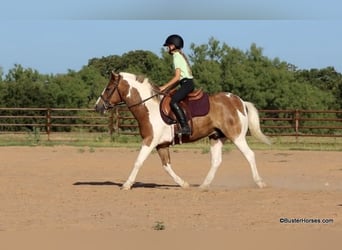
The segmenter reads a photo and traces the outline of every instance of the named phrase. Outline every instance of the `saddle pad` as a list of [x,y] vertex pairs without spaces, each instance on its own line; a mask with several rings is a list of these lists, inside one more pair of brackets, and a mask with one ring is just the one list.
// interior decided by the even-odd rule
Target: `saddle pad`
[[[194,117],[203,116],[207,115],[208,114],[210,105],[209,104],[209,96],[207,93],[203,93],[202,97],[199,99],[193,100],[189,100],[189,98],[187,98],[183,101],[180,104],[181,108],[185,111],[187,118],[190,119]],[[177,123],[175,116],[172,111],[170,107],[171,96],[165,96],[161,101],[160,106],[160,110],[161,116],[166,123],[169,124],[173,124]]]
[[203,116],[209,113],[209,97],[207,93],[203,93],[203,95],[200,99],[192,100],[189,99],[185,101],[190,111],[192,117]]

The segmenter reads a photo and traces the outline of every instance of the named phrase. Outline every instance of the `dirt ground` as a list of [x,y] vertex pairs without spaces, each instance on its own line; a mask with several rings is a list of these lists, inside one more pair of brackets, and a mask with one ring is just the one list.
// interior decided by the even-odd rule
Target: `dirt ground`
[[209,231],[224,230],[237,232],[244,231],[279,230],[342,231],[342,152],[322,152],[261,150],[255,151],[259,172],[269,186],[264,189],[258,189],[252,179],[251,172],[244,157],[236,150],[224,153],[223,162],[209,191],[202,191],[198,188],[209,169],[210,155],[199,150],[171,148],[172,169],[192,185],[189,189],[183,190],[177,186],[162,168],[157,153],[151,154],[139,173],[134,188],[128,192],[119,189],[128,176],[138,152],[136,149],[59,147],[0,147],[0,231],[73,230],[144,231],[162,230],[171,231]]

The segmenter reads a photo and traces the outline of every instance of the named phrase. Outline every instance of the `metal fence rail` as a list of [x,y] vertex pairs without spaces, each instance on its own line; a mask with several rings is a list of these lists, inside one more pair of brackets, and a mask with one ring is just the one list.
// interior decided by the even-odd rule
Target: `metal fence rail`
[[[108,132],[111,134],[130,134],[135,135],[139,133],[138,126],[136,121],[126,107],[117,107],[104,116],[99,115],[92,109],[62,108],[0,108],[0,133],[23,133],[39,129],[47,134],[49,139],[51,133],[58,132],[72,132],[73,130],[82,128],[90,132]],[[342,137],[342,110],[259,110],[262,130],[269,136],[293,136],[297,137],[304,136],[333,137]]]

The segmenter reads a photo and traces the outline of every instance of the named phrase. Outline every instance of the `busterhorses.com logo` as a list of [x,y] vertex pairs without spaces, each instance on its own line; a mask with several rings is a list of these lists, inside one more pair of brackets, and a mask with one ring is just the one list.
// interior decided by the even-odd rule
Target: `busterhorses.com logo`
[[280,223],[287,224],[331,224],[335,221],[333,219],[329,218],[325,219],[315,218],[280,218],[279,221]]

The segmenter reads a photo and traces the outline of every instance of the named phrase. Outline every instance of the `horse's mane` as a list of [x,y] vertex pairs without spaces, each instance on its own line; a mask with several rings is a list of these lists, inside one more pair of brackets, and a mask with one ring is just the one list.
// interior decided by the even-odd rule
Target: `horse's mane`
[[140,74],[141,75],[137,75],[132,73],[124,72],[120,72],[120,74],[123,78],[128,80],[128,79],[136,81],[144,85],[149,86],[149,87],[151,91],[151,96],[154,95],[159,95],[160,93],[159,88],[157,85],[150,81],[150,79],[144,75]]

